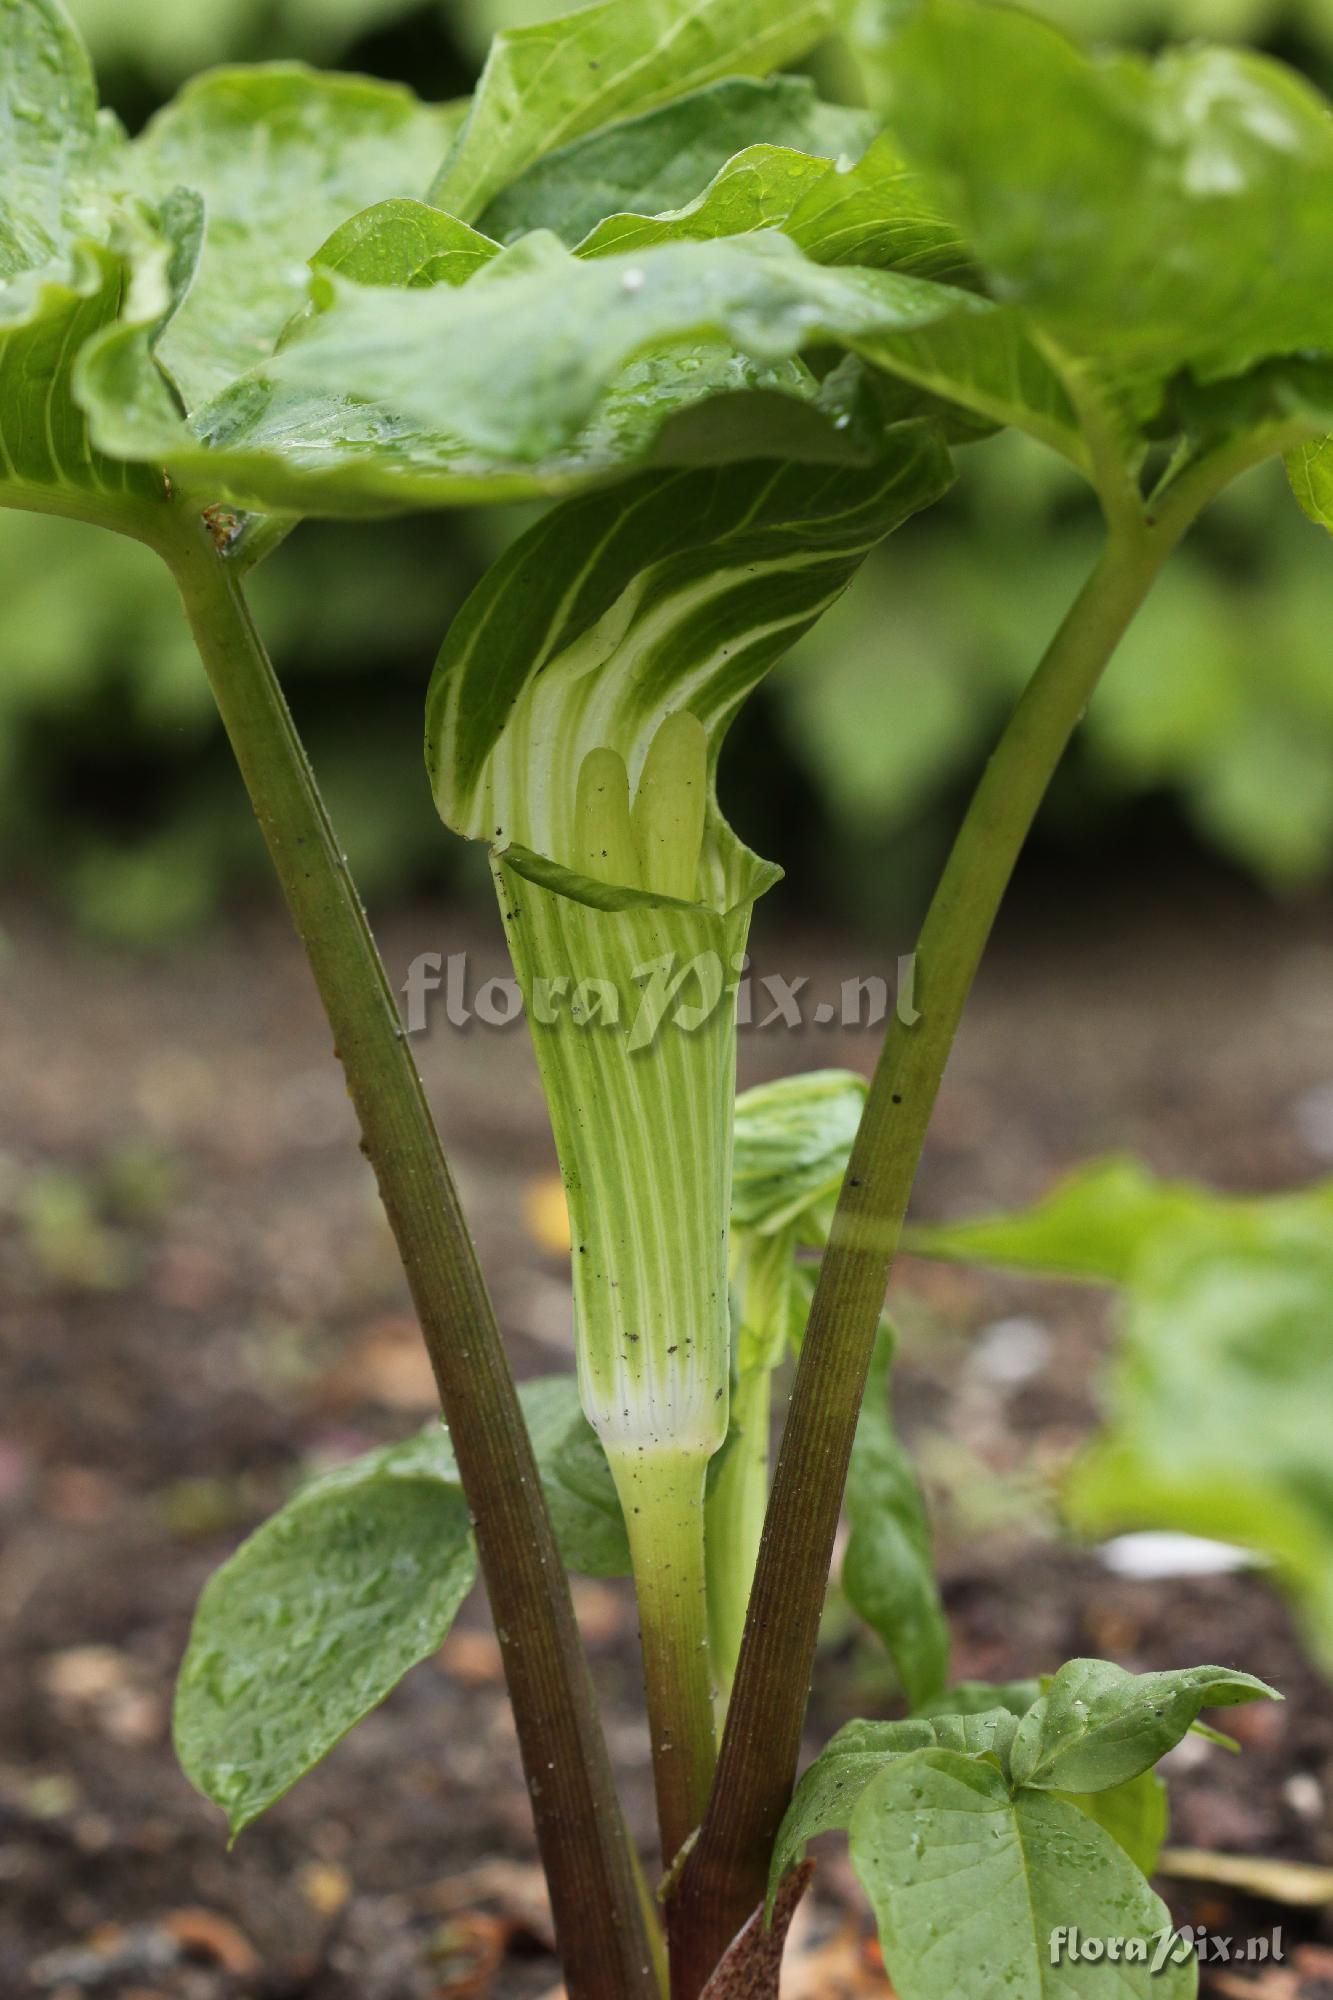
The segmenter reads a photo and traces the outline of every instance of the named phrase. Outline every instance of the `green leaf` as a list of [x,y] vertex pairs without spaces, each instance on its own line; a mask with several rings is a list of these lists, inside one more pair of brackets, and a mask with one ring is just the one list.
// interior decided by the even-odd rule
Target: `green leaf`
[[951,1224],[910,1226],[904,1235],[904,1247],[913,1254],[969,1262],[988,1263],[1112,1283],[1126,1283],[1145,1244],[1155,1234],[1188,1222],[1220,1197],[1191,1183],[1160,1181],[1131,1156],[1114,1156],[1079,1168],[1028,1209]]
[[1125,1158],[1084,1167],[1029,1210],[967,1223],[910,1229],[904,1241],[917,1254],[983,1261],[1123,1284],[1129,1292],[1122,1353],[1111,1377],[1109,1423],[1066,1481],[1066,1507],[1076,1522],[1093,1533],[1149,1526],[1226,1537],[1269,1554],[1306,1614],[1319,1648],[1333,1658],[1333,1490],[1317,1416],[1321,1381],[1333,1396],[1333,1351],[1326,1303],[1333,1283],[1329,1247],[1333,1183],[1277,1197],[1236,1199],[1190,1183],[1159,1181]]
[[191,410],[206,402],[237,376],[268,358],[288,321],[307,297],[306,263],[339,223],[382,199],[423,194],[462,115],[460,106],[424,106],[405,88],[364,78],[316,73],[294,63],[215,71],[194,80],[152,120],[133,149],[135,178],[155,199],[182,185],[203,195],[208,220],[201,260],[188,296],[159,345],[159,357]]
[[[271,361],[253,369],[183,424],[172,409],[141,337],[116,328],[84,353],[79,386],[101,444],[119,454],[165,462],[177,483],[262,509],[347,512],[558,491],[670,449],[667,420],[722,393],[769,386],[812,411],[822,407],[820,386],[795,358],[810,346],[841,342],[874,360],[897,330],[960,314],[984,319],[995,310],[972,296],[894,273],[819,269],[780,236],[764,233],[743,239],[666,245],[628,257],[574,259],[548,239],[534,238],[494,259],[466,285],[398,290],[315,276],[320,311]],[[823,454],[854,422],[845,410],[819,424]],[[749,456],[768,449],[752,431],[741,436]],[[718,440],[704,436],[705,455],[717,458]]]
[[[900,2000],[1049,2000],[1067,2000],[1103,1988],[1127,2000],[1182,2000],[1196,1991],[1196,1961],[1152,1965],[1159,1946],[1169,1939],[1173,1921],[1132,1860],[1108,1833],[1065,1800],[1025,1790],[1013,1795],[995,1764],[938,1748],[892,1760],[864,1791],[851,1818],[851,1859],[874,1908],[887,1967]],[[1121,1939],[1119,1962],[1113,1968],[1073,1964],[1055,1948],[1060,1927],[1076,1928],[1086,1939]]]
[[80,206],[86,192],[98,182],[117,143],[116,129],[98,120],[94,81],[85,51],[62,9],[46,0],[4,0],[0,6],[5,62],[0,78],[0,169],[4,208],[0,209],[0,279],[7,287],[63,257],[87,220]]
[[178,1756],[191,1783],[226,1811],[233,1837],[256,1819],[386,1697],[408,1669],[437,1650],[477,1572],[467,1504],[457,1485],[410,1470],[412,1456],[315,1484],[247,1540],[210,1580],[201,1597],[177,1687],[174,1728]]
[[[318,1762],[421,1660],[437,1649],[477,1571],[469,1518],[448,1433],[437,1421],[410,1439],[362,1455],[313,1478],[208,1581],[200,1600],[178,1686],[175,1721],[176,1748],[190,1781],[226,1810],[235,1836]],[[627,1574],[630,1567],[625,1525],[605,1454],[582,1413],[572,1375],[524,1382],[519,1391],[562,1559],[574,1571],[603,1578]]]
[[1185,369],[1204,382],[1239,375],[1275,356],[1333,348],[1333,245],[1326,220],[1333,200],[1333,120],[1320,94],[1283,66],[1236,50],[1205,47],[1169,52],[1152,64],[1136,56],[1085,57],[1057,31],[1019,11],[970,0],[929,0],[907,13],[884,66],[891,129],[970,244],[997,295],[1019,310],[1119,421],[1135,429],[1157,413],[1168,378]]
[[864,1792],[891,1764],[925,1750],[947,1749],[960,1755],[989,1760],[994,1768],[1005,1767],[1016,1724],[1014,1715],[1003,1707],[989,1710],[888,1722],[854,1721],[843,1726],[801,1777],[777,1836],[770,1865],[768,1892],[769,1907],[785,1874],[800,1860],[809,1841],[823,1833],[849,1828]]
[[697,197],[682,208],[657,214],[615,213],[601,222],[577,246],[579,255],[588,257],[635,251],[662,243],[732,236],[786,224],[804,197],[823,181],[831,170],[827,161],[792,149],[756,144],[735,155]]
[[1096,1534],[1134,1527],[1171,1528],[1233,1540],[1265,1553],[1276,1563],[1278,1580],[1291,1591],[1321,1658],[1333,1662],[1333,1489],[1324,1412],[1333,1404],[1333,1253],[1329,1227],[1333,1204],[1327,1185],[1304,1196],[1218,1212],[1156,1243],[1135,1276],[1118,1358],[1110,1376],[1107,1426],[1066,1479],[1065,1506],[1077,1526]]
[[842,1588],[852,1606],[878,1634],[888,1650],[904,1693],[915,1711],[945,1690],[951,1641],[936,1581],[924,1497],[913,1464],[897,1436],[890,1409],[889,1382],[894,1346],[891,1330],[883,1328],[878,1338],[851,1455],[845,1503],[850,1530],[841,1571]]
[[1333,1183],[1278,1197],[1231,1197],[1197,1183],[1160,1180],[1129,1155],[1117,1155],[1079,1167],[1028,1209],[943,1225],[912,1225],[904,1234],[904,1247],[917,1255],[991,1264],[1122,1285],[1132,1284],[1141,1261],[1161,1246],[1198,1232],[1218,1241],[1226,1232],[1281,1230],[1289,1223],[1298,1229],[1333,1212]]
[[761,1085],[738,1095],[735,1109],[732,1220],[736,1229],[774,1235],[819,1209],[840,1187],[867,1093],[866,1079],[851,1071],[829,1070],[808,1073]]
[[1042,1685],[1035,1678],[996,1684],[967,1680],[956,1683],[920,1706],[919,1714],[927,1719],[949,1715],[968,1715],[984,1713],[998,1707],[1017,1717],[1022,1717],[1039,1697]]
[[1167,1785],[1156,1771],[1149,1770],[1118,1786],[1097,1792],[1059,1794],[1106,1829],[1147,1877],[1156,1869],[1169,1826],[1169,1803]]
[[654,215],[685,206],[739,153],[757,144],[793,149],[831,161],[862,154],[877,130],[874,115],[823,103],[807,78],[781,76],[762,81],[732,77],[576,142],[537,163],[484,210],[480,227],[504,243],[533,230],[551,230],[572,248],[606,217],[627,211]]
[[432,203],[470,221],[535,161],[580,137],[727,76],[761,76],[799,57],[838,25],[839,0],[792,0],[776,12],[767,0],[637,0],[628,8],[618,0],[604,0],[572,14],[496,37],[458,143],[431,190]]
[[[1017,1790],[1012,1764],[1020,1719],[1038,1695],[1038,1683],[1033,1681],[997,1687],[965,1682],[923,1707],[922,1713],[902,1723],[854,1722],[842,1728],[803,1775],[779,1832],[770,1868],[769,1903],[785,1874],[799,1861],[808,1842],[821,1833],[853,1827],[863,1798],[892,1764],[918,1766],[921,1751],[947,1751],[999,1772],[1007,1787]],[[1151,1769],[1115,1787],[1081,1795],[1060,1794],[1066,1802],[1105,1830],[1146,1876],[1154,1869],[1167,1827],[1167,1788]],[[918,1798],[913,1797],[913,1854],[928,1873],[933,1861]],[[1082,1912],[1076,1907],[1062,1920],[1083,1924]]]
[[[161,497],[160,479],[108,463],[91,446],[84,418],[70,398],[70,367],[85,340],[117,317],[124,299],[130,238],[146,257],[156,248],[146,217],[119,207],[109,191],[125,148],[118,126],[98,114],[93,79],[85,52],[62,10],[47,0],[0,0],[0,273],[0,375],[5,393],[0,411],[0,502],[72,512],[129,515],[138,503]],[[161,267],[147,275],[139,303],[144,318],[154,323],[169,302]]]
[[941,215],[918,174],[909,169],[892,134],[881,133],[856,163],[840,161],[802,196],[783,225],[787,235],[819,263],[890,268],[923,276],[951,279],[967,271],[967,255],[957,229]]
[[576,246],[581,257],[628,252],[667,242],[740,235],[764,228],[782,229],[814,262],[896,269],[922,276],[953,278],[967,270],[957,232],[933,212],[917,177],[907,170],[887,135],[881,135],[859,163],[829,161],[799,150],[767,144],[750,145],[729,159],[700,194],[682,207],[650,213],[620,212],[607,216]]
[[607,1578],[630,1574],[631,1564],[624,1518],[605,1452],[583,1413],[574,1376],[542,1378],[520,1385],[520,1398],[532,1438],[550,1514],[562,1558],[570,1569],[588,1576]]
[[1015,1784],[1066,1792],[1102,1792],[1124,1784],[1150,1769],[1187,1733],[1203,1709],[1235,1705],[1261,1698],[1282,1699],[1254,1676],[1216,1667],[1134,1675],[1106,1661],[1079,1659],[1061,1666],[1046,1692],[1020,1722],[1011,1758]]
[[1316,523],[1333,531],[1333,438],[1324,438],[1300,447],[1288,455],[1287,464],[1293,490],[1306,514]]
[[779,1831],[770,1865],[769,1906],[784,1876],[800,1859],[808,1842],[824,1832],[846,1829],[862,1793],[894,1758],[937,1745],[935,1730],[929,1722],[912,1719],[894,1722],[856,1721],[843,1725],[801,1777]]
[[499,246],[467,225],[426,204],[407,198],[392,198],[362,210],[337,227],[310,259],[312,269],[371,286],[428,288],[438,283],[463,284],[499,253]]
[[[569,1570],[602,1579],[629,1574],[631,1566],[624,1518],[604,1450],[582,1411],[576,1378],[571,1374],[536,1378],[519,1384],[519,1399],[528,1427],[561,1557]],[[438,1455],[438,1477],[457,1480],[457,1467],[445,1432],[436,1423],[423,1435]]]

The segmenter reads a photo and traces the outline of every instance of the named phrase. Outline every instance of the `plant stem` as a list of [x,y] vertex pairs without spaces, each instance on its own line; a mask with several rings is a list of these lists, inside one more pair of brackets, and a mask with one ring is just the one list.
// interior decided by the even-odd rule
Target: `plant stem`
[[968,992],[1008,881],[1041,799],[1106,664],[1187,522],[1183,514],[1157,523],[1119,524],[1029,683],[977,787],[924,923],[917,952],[914,1024],[890,1023],[842,1188],[814,1299],[779,1456],[718,1768],[705,1823],[674,1888],[668,1911],[675,2000],[694,2000],[727,1944],[763,1898],[771,1849],[794,1783],[818,1629],[847,1468],[889,1272],[936,1095]]
[[741,1372],[732,1395],[731,1424],[735,1434],[720,1463],[707,1502],[709,1622],[713,1661],[720,1699],[729,1696],[734,1680],[767,1499],[773,1370],[763,1365]]
[[735,1387],[732,1391],[730,1429],[735,1433],[715,1470],[707,1500],[707,1547],[710,1631],[714,1672],[721,1697],[731,1697],[767,1505],[773,1372],[786,1354],[796,1247],[794,1226],[768,1234],[757,1233],[744,1243],[734,1278],[740,1304]]
[[422,1085],[407,1046],[391,988],[297,732],[241,591],[200,524],[173,510],[172,527],[157,539],[176,581],[229,738],[316,981],[421,1323],[469,1505],[500,1643],[571,2000],[646,2000],[658,1990],[638,1887],[566,1580],[544,1503],[538,1472],[491,1304]]
[[685,1841],[701,1825],[717,1759],[708,1627],[704,1529],[707,1455],[629,1449],[610,1458],[627,1525],[639,1611],[644,1672],[663,1868],[668,1870]]

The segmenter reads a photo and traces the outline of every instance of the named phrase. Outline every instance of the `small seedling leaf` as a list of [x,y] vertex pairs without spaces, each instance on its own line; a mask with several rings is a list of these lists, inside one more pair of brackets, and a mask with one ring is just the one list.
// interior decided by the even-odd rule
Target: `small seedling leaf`
[[1066,1792],[1102,1792],[1121,1786],[1148,1770],[1188,1732],[1202,1710],[1281,1696],[1255,1677],[1229,1669],[1207,1666],[1164,1673],[1134,1674],[1106,1661],[1081,1659],[1066,1663],[1020,1724],[1013,1750],[1012,1771],[1016,1784]]

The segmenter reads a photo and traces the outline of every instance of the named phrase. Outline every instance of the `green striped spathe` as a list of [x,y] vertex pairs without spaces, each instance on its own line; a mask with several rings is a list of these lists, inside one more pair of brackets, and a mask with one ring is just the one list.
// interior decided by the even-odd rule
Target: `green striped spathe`
[[[441,816],[458,832],[490,842],[511,954],[525,999],[570,1205],[580,1380],[586,1411],[613,1456],[717,1448],[726,1432],[730,1350],[726,1244],[735,1063],[734,990],[754,901],[780,872],[747,849],[720,813],[714,781],[722,739],[745,696],[845,587],[871,547],[948,483],[948,459],[929,427],[912,423],[891,433],[892,454],[871,468],[750,465],[646,476],[560,505],[515,543],[463,608],[438,659],[428,702],[426,755]],[[579,779],[590,754],[616,753],[636,794],[657,731],[683,709],[704,725],[707,797],[694,901],[580,872]]]

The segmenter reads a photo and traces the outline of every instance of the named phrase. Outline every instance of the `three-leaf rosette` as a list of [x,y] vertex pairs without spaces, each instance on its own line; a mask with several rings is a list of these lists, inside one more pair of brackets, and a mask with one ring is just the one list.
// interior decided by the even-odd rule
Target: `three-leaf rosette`
[[735,995],[753,904],[779,873],[739,841],[718,807],[714,778],[722,737],[746,694],[845,586],[870,548],[948,483],[948,457],[929,427],[910,424],[891,434],[892,453],[869,471],[755,465],[644,477],[626,488],[565,503],[525,535],[489,575],[458,617],[438,661],[428,704],[427,757],[439,811],[454,830],[491,843],[499,898],[551,1113],[570,1210],[580,1375],[585,1407],[613,1460],[661,1451],[707,1458],[726,1436],[730,1345],[727,1244],[735,1058]]
[[[770,1898],[815,1834],[846,1829],[854,1866],[873,1905],[889,1971],[901,2000],[1054,2000],[1101,1991],[1137,2000],[1188,2000],[1198,1985],[1195,1959],[1149,1884],[1166,1823],[1157,1761],[1194,1727],[1202,1710],[1279,1696],[1254,1676],[1215,1666],[1136,1675],[1101,1660],[1068,1661],[1046,1684],[961,1684],[902,1722],[850,1722],[804,1774],[780,1830],[771,1863]],[[1078,1932],[1093,1941],[1098,1960],[1089,1973],[1071,1963],[1072,1937]]]

